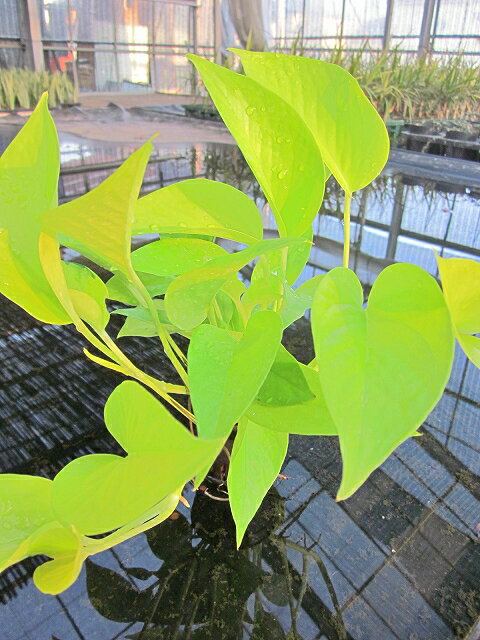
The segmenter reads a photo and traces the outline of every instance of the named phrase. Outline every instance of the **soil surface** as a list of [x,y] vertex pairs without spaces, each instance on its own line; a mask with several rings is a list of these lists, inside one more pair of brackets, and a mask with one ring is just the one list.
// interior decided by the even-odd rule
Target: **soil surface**
[[[138,95],[118,94],[94,94],[81,97],[81,105],[51,110],[58,131],[97,141],[120,143],[142,143],[157,134],[156,142],[161,143],[233,143],[233,139],[223,123],[209,121],[163,112],[159,109],[173,104],[178,105],[192,103],[192,98],[184,96],[162,96],[155,94]],[[25,115],[15,114],[4,116],[0,119],[0,124],[16,125],[21,126],[27,120],[28,112],[20,112]]]

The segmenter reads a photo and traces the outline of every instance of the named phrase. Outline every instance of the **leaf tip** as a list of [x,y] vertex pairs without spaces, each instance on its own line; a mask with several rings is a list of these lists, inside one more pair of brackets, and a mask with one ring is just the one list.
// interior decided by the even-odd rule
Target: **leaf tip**
[[198,62],[203,60],[203,58],[202,58],[196,54],[194,54],[188,53],[190,54],[186,54],[186,58],[193,64],[196,65],[197,63]]
[[236,533],[236,547],[237,551],[239,550],[243,540],[245,534],[245,530],[242,526],[242,529],[239,529],[237,524]]

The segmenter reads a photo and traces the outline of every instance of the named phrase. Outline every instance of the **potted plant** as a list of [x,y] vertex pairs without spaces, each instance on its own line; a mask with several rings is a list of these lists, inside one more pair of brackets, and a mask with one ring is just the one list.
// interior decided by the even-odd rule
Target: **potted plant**
[[[91,345],[85,356],[130,378],[115,389],[105,405],[105,424],[127,455],[91,454],[71,461],[53,479],[11,474],[0,476],[2,569],[29,555],[41,553],[53,558],[36,569],[33,580],[42,591],[55,594],[73,584],[85,558],[152,527],[172,513],[190,479],[199,487],[220,452],[230,458],[227,481],[238,546],[252,517],[280,470],[287,450],[289,433],[338,436],[344,469],[337,499],[347,499],[401,442],[413,435],[440,398],[451,370],[455,336],[474,363],[479,365],[480,264],[467,260],[438,258],[444,293],[432,276],[412,264],[395,264],[384,269],[373,285],[366,308],[361,284],[349,265],[351,196],[373,180],[387,161],[389,145],[386,127],[351,75],[336,65],[294,56],[238,51],[246,76],[190,55],[219,111],[263,189],[276,218],[280,237],[263,241],[261,217],[252,200],[228,185],[203,179],[186,180],[137,199],[152,146],[148,141],[98,187],[75,201],[57,207],[58,140],[45,97],[0,160],[0,291],[40,321],[58,324],[73,323]],[[343,266],[293,287],[309,256],[314,221],[331,172],[345,192]],[[178,374],[176,380],[157,380],[131,361],[120,348],[122,335],[156,335]],[[309,308],[316,356],[308,366],[300,363],[281,345],[282,333]],[[113,274],[106,284],[88,267],[60,260],[59,244],[72,248]],[[116,339],[108,332],[107,299],[116,302],[126,321]],[[130,252],[131,235],[159,232],[161,239]],[[240,249],[231,255],[208,238],[236,240]],[[249,287],[238,278],[238,271],[256,259]],[[176,342],[177,333],[188,338],[187,353]],[[231,452],[224,446],[229,437],[233,444]]]

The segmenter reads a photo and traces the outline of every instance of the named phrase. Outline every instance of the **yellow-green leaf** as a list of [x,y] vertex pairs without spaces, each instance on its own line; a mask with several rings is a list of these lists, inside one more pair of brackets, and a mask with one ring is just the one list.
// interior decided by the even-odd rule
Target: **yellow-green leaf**
[[9,565],[19,561],[28,555],[28,545],[23,544],[37,531],[54,519],[54,515],[51,505],[51,496],[52,482],[46,478],[13,474],[0,474],[0,508],[2,516],[0,520],[0,571],[4,570]]
[[319,378],[318,373],[311,368],[300,364],[301,370],[307,381],[314,398],[303,403],[286,406],[268,406],[254,401],[246,413],[247,417],[258,425],[274,430],[293,434],[310,435],[337,435],[337,430],[326,404]]
[[236,272],[258,256],[276,249],[305,242],[300,239],[277,239],[273,240],[265,240],[239,252],[213,259],[203,266],[178,276],[169,287],[165,295],[166,310],[172,324],[183,329],[192,329],[202,323],[208,315],[209,308],[215,295],[225,284],[228,280],[235,276]]
[[63,262],[62,264],[72,303],[79,316],[92,327],[100,332],[105,328],[109,321],[109,314],[106,308],[105,300],[108,294],[106,286],[100,278],[95,273],[85,266],[69,262]]
[[274,212],[281,236],[300,235],[309,228],[319,209],[324,194],[324,165],[320,151],[311,133],[297,112],[281,97],[253,80],[194,55],[188,56],[196,67],[220,114],[236,141],[264,192]]
[[69,318],[59,303],[43,273],[40,262],[38,248],[38,238],[41,231],[39,217],[43,212],[57,205],[57,187],[60,163],[58,139],[54,123],[48,111],[47,95],[44,94],[33,113],[0,158],[0,292],[36,318],[44,322],[59,324],[69,323]]
[[64,244],[78,251],[98,264],[110,270],[119,270],[128,275],[131,271],[130,256],[130,246],[133,216],[144,173],[153,146],[149,141],[130,156],[117,170],[98,186],[88,193],[45,214],[42,219],[45,228],[50,234],[54,235]]
[[253,401],[267,376],[276,355],[282,335],[282,329],[280,317],[272,311],[263,311],[253,314],[247,325],[244,335],[238,340],[229,332],[210,325],[202,325],[193,332],[188,352],[190,392],[200,438],[227,437],[236,423]]
[[139,199],[136,205],[133,227],[133,234],[142,234],[155,232],[164,233],[184,233],[214,236],[231,239],[241,243],[250,244],[262,239],[263,231],[261,218],[255,203],[245,194],[231,186],[215,181],[198,178],[183,181],[167,186]]
[[336,499],[344,499],[350,496],[399,444],[414,434],[441,397],[451,369],[454,343],[451,321],[443,296],[434,278],[417,266],[406,264],[395,264],[382,271],[372,287],[367,308],[363,309],[363,291],[357,275],[343,267],[332,269],[320,282],[316,291],[312,308],[312,328],[320,381],[326,404],[338,431],[343,463],[342,482]]
[[389,137],[384,123],[352,75],[340,66],[323,61],[299,56],[273,53],[258,53],[234,49],[239,56],[247,76],[253,79],[285,100],[307,124],[315,139],[326,164],[345,191],[351,193],[369,184],[380,172],[388,159],[389,147]]
[[215,458],[224,442],[219,439],[208,440],[196,438],[168,412],[164,406],[138,383],[129,381],[118,386],[110,396],[105,407],[105,418],[108,429],[128,453],[126,458],[109,454],[91,454],[74,460],[61,470],[54,479],[52,499],[55,511],[60,522],[74,525],[80,533],[91,535],[103,533],[124,525],[162,501],[166,496],[174,493],[198,472],[206,459]]
[[472,260],[456,258],[447,259],[437,256],[437,261],[445,299],[450,312],[456,336],[467,357],[478,367],[480,367],[480,339],[472,334],[480,333],[480,263]]
[[215,243],[199,239],[189,238],[167,238],[146,244],[132,253],[132,264],[137,271],[165,277],[178,275],[199,267],[211,260],[218,257],[228,255],[227,251]]
[[280,472],[288,447],[288,434],[274,431],[262,427],[245,418],[240,421],[234,442],[227,482],[231,508],[236,527],[236,533],[237,549],[241,543],[248,525],[260,506],[264,497]]

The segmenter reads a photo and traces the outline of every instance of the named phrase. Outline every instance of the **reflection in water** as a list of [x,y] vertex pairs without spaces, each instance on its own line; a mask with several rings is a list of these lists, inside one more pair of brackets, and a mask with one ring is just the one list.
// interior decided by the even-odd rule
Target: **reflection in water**
[[[444,397],[422,427],[424,436],[405,442],[350,500],[336,504],[334,497],[340,478],[340,457],[336,439],[292,437],[286,467],[250,527],[244,546],[237,553],[228,505],[200,494],[188,496],[192,509],[181,508],[173,517],[153,530],[91,559],[76,584],[56,599],[36,592],[29,578],[36,560],[21,563],[0,576],[0,595],[6,604],[0,608],[1,640],[100,639],[125,638],[195,640],[277,639],[330,640],[447,640],[467,637],[480,613],[478,589],[480,498],[478,429],[480,376],[459,350]],[[1,471],[52,475],[71,458],[91,452],[119,452],[100,421],[103,403],[121,376],[98,369],[82,356],[82,338],[69,327],[41,326],[10,303],[2,303],[0,331],[0,420],[2,424]],[[480,255],[480,212],[477,200],[462,185],[439,191],[389,167],[373,186],[358,194],[353,209],[352,263],[368,289],[379,270],[394,260],[414,261],[436,275],[432,247],[444,255],[475,257]],[[146,175],[145,191],[193,176],[223,179],[253,196],[262,210],[267,233],[275,233],[273,218],[237,149],[215,145],[158,149]],[[63,150],[61,197],[66,200],[84,193],[100,182],[132,148],[86,145],[67,140]],[[341,263],[341,193],[329,181],[323,208],[315,223],[315,246],[304,277],[311,277]],[[136,359],[141,352],[145,368],[158,375],[168,367],[154,340],[125,339],[127,354]],[[312,344],[305,319],[288,335],[290,349],[306,361]]]
[[[178,511],[162,526],[147,532],[147,551],[161,560],[161,566],[154,571],[143,566],[127,566],[115,571],[93,561],[87,564],[86,580],[89,599],[98,612],[108,619],[120,622],[141,622],[143,631],[132,637],[199,638],[230,639],[246,637],[280,640],[287,637],[283,626],[291,627],[291,637],[302,639],[302,626],[310,610],[314,619],[326,617],[329,626],[336,631],[334,638],[348,638],[342,619],[341,607],[322,558],[314,548],[307,548],[291,540],[286,533],[274,534],[275,529],[281,525],[285,533],[299,514],[285,511],[286,500],[273,488],[266,497],[261,510],[250,526],[240,552],[234,548],[234,525],[228,505],[198,495],[194,500],[190,521]],[[318,569],[334,607],[332,612],[309,586],[309,575],[313,566]],[[112,589],[122,597],[111,598]],[[296,556],[302,559],[300,563],[291,560]]]

